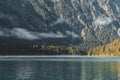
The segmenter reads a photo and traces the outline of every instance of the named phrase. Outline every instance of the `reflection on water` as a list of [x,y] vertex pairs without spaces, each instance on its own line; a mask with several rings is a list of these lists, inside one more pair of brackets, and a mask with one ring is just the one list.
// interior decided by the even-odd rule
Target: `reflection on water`
[[23,63],[18,64],[20,63],[16,63],[16,79],[19,80],[29,79],[32,78],[33,70],[34,70],[32,66],[33,65],[31,65],[28,63],[25,64]]
[[118,62],[97,62],[77,61],[1,61],[0,64],[0,80],[120,80],[120,63]]

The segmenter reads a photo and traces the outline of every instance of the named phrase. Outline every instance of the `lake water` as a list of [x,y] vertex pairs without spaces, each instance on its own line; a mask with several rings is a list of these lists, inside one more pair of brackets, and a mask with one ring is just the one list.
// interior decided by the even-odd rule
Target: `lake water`
[[0,60],[0,80],[120,80],[120,66],[119,57],[99,57],[79,57],[32,57],[14,57],[16,58],[10,57],[1,57]]

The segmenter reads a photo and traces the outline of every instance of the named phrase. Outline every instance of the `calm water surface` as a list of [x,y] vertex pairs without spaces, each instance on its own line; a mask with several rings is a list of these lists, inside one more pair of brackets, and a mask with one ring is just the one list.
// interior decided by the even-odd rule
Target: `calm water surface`
[[48,61],[50,60],[46,61],[42,60],[38,61],[33,60],[19,61],[12,60],[14,61],[9,61],[5,60],[7,61],[0,61],[0,80],[120,80],[120,62],[114,61],[115,62],[109,61],[110,62],[106,61],[83,61],[85,60],[79,61],[73,61],[75,60],[67,61]]

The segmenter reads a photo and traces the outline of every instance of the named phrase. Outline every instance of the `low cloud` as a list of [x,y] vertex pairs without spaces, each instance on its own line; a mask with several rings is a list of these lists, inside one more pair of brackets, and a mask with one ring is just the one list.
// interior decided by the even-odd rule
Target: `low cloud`
[[59,31],[56,33],[51,32],[47,33],[37,33],[38,36],[44,38],[63,38],[67,36],[65,36],[60,32]]
[[69,35],[73,37],[73,38],[77,38],[79,36],[73,32],[67,31],[66,30],[66,35],[62,34],[59,30],[57,33],[52,32],[44,33],[45,32],[42,33],[34,31],[30,31],[26,29],[22,28],[16,28],[10,29],[4,28],[0,28],[0,36],[3,37],[16,37],[20,39],[33,40],[35,40],[43,38],[64,38],[68,36]]
[[73,32],[69,31],[66,31],[66,34],[72,36],[74,38],[78,38],[79,36]]
[[95,25],[99,25],[104,26],[109,24],[114,20],[110,17],[98,17],[94,22]]
[[38,39],[40,38],[33,33],[35,32],[29,31],[26,29],[19,28],[15,28],[13,29],[9,32],[13,35],[11,36],[15,36],[21,39],[26,39],[31,40]]
[[58,18],[58,19],[49,25],[54,26],[57,24],[65,22],[65,20],[61,18]]
[[34,34],[33,33],[33,32],[26,30],[28,29],[18,28],[9,29],[5,28],[0,28],[0,36],[5,37],[17,37],[17,38],[30,40],[39,39],[39,37]]

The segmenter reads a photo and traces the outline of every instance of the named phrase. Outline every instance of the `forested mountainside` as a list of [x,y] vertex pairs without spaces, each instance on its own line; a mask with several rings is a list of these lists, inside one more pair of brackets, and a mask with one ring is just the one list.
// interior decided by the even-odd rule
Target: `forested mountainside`
[[0,44],[4,45],[21,44],[19,45],[30,44],[44,44],[53,45],[76,45],[86,50],[90,50],[89,49],[97,46],[104,45],[113,41],[119,36],[120,20],[120,0],[0,0]]
[[90,48],[89,55],[94,56],[120,56],[120,38],[118,39],[117,39],[111,43],[107,44],[108,45],[101,46],[91,49]]

